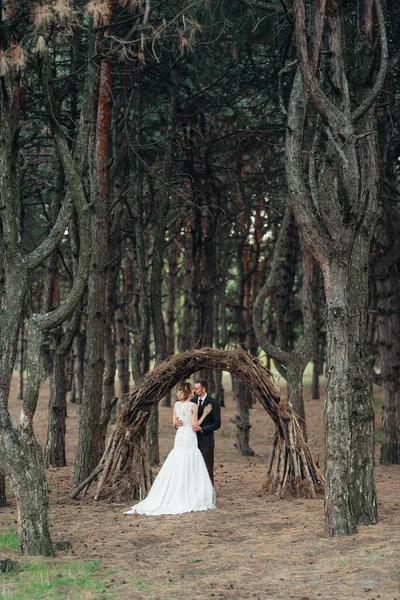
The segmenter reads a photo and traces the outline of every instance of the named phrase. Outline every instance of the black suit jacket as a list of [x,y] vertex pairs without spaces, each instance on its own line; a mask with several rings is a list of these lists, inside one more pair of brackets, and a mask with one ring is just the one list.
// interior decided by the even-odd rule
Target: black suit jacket
[[[206,405],[211,403],[213,408],[211,412],[207,415],[201,425],[202,431],[197,433],[198,443],[198,447],[214,446],[214,432],[221,427],[221,415],[219,402],[211,397],[207,394],[205,401],[202,407],[199,407],[198,414],[198,418],[200,418]],[[194,397],[190,401],[198,405],[198,397]]]

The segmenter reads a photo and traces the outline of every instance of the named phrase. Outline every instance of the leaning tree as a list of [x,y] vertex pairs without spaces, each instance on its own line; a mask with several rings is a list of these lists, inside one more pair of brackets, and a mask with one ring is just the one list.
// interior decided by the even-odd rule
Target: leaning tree
[[93,479],[100,474],[95,498],[129,502],[144,497],[150,488],[151,478],[145,434],[146,426],[151,410],[174,385],[202,369],[210,369],[228,371],[251,390],[274,421],[276,429],[267,469],[267,479],[263,486],[266,492],[281,495],[287,493],[312,498],[324,491],[324,479],[312,456],[297,420],[287,403],[281,399],[270,374],[260,361],[246,353],[240,346],[233,350],[220,350],[207,348],[187,351],[171,357],[157,366],[143,378],[122,407],[116,429],[109,438],[106,450],[99,464],[87,480],[73,491],[72,497],[76,497],[83,489],[88,487]]

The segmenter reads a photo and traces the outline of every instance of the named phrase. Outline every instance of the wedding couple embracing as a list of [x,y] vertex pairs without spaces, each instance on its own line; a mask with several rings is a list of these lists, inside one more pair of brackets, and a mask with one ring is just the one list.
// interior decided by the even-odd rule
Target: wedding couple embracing
[[151,515],[180,514],[188,512],[201,511],[215,508],[215,498],[213,473],[214,467],[214,432],[221,427],[220,404],[207,394],[208,382],[202,379],[195,382],[193,388],[189,382],[183,382],[177,386],[177,401],[174,406],[173,417],[173,426],[177,429],[173,449],[169,454],[157,476],[146,498],[128,510],[125,514],[140,514]]

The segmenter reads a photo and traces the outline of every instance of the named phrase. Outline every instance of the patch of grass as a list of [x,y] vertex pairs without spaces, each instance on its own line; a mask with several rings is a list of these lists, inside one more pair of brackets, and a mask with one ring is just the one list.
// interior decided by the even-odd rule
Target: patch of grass
[[99,592],[102,592],[102,597],[107,597],[104,593],[104,577],[105,573],[102,569],[102,563],[98,561],[83,562],[74,560],[67,562],[44,561],[36,560],[31,562],[25,561],[20,563],[19,567],[16,571],[8,573],[1,577],[1,587],[0,600],[20,600],[45,598],[47,600],[80,600],[99,597]]
[[136,578],[134,578],[133,581],[134,585],[141,590],[144,590],[145,586],[145,582],[140,579]]
[[366,558],[365,560],[367,565],[372,565],[375,560],[375,556],[374,556],[372,551],[366,551]]
[[339,562],[339,566],[343,566],[341,567],[348,566],[350,564],[351,560],[348,558],[342,558]]
[[192,559],[188,559],[188,562],[192,564],[200,563],[204,561],[202,559],[198,559],[194,558]]
[[0,550],[20,550],[20,545],[17,536],[14,530],[10,527],[7,533],[0,533]]

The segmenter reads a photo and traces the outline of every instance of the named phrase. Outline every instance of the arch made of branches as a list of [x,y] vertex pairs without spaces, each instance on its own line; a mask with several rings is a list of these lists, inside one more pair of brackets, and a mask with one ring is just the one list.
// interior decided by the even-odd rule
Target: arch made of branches
[[89,478],[71,493],[75,498],[82,489],[87,488],[96,476],[100,475],[95,496],[96,500],[124,501],[141,500],[151,487],[151,477],[146,440],[146,424],[152,408],[179,382],[188,378],[195,372],[205,369],[227,371],[249,388],[275,422],[276,430],[268,462],[266,478],[263,487],[264,492],[281,496],[292,495],[313,498],[324,492],[324,478],[313,458],[296,417],[288,405],[282,401],[270,373],[259,360],[249,355],[240,347],[230,350],[224,350],[205,348],[187,351],[173,356],[158,365],[144,377],[121,408],[116,428],[109,438],[105,452],[98,466]]

